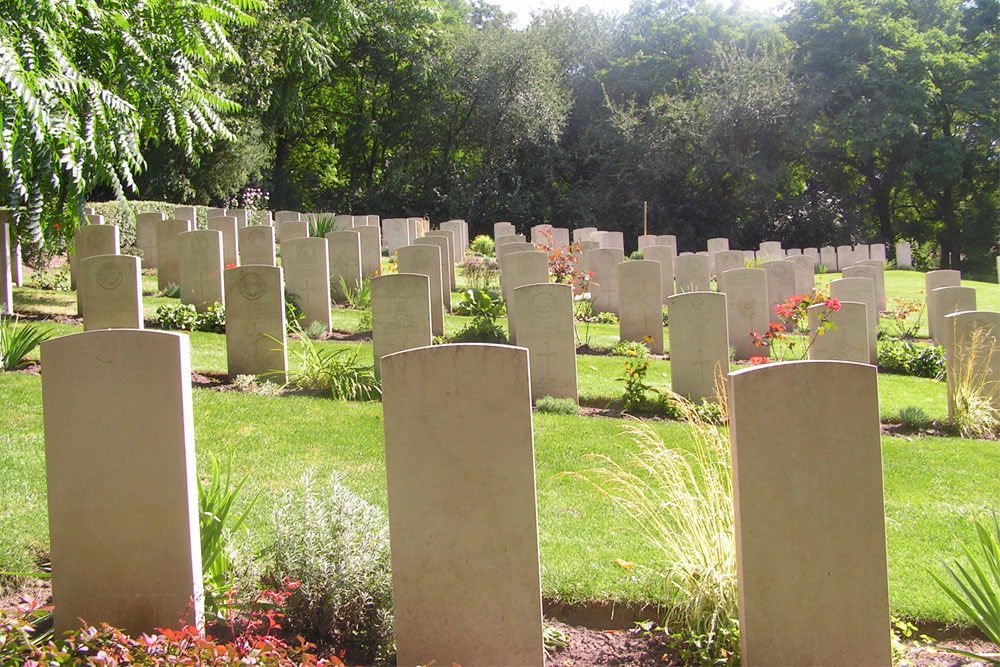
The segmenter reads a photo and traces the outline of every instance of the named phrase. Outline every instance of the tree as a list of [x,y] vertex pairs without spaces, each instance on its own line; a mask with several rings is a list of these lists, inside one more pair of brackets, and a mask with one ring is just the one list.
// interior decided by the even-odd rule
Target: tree
[[139,4],[125,0],[97,0],[85,3],[12,0],[0,6],[0,100],[3,104],[0,137],[0,181],[19,220],[18,226],[39,244],[72,231],[80,219],[87,192],[97,184],[107,183],[119,198],[135,186],[134,175],[145,166],[139,147],[147,140],[172,140],[191,153],[196,140],[230,136],[221,115],[238,107],[218,93],[209,73],[213,67],[240,59],[227,39],[226,26],[252,23],[250,13],[263,7],[262,0],[156,0]]

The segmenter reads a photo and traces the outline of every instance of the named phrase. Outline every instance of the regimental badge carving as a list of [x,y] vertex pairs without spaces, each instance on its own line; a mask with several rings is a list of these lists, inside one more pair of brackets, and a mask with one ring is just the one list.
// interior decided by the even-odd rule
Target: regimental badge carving
[[115,289],[121,285],[123,278],[123,273],[120,267],[113,262],[104,262],[101,266],[97,274],[96,279],[99,286],[106,290],[111,290]]
[[262,276],[256,272],[248,272],[240,278],[238,287],[240,294],[249,300],[257,300],[261,298],[266,291],[265,282]]
[[546,318],[551,317],[556,310],[557,304],[555,299],[551,294],[539,293],[534,296],[531,301],[531,310],[537,317]]

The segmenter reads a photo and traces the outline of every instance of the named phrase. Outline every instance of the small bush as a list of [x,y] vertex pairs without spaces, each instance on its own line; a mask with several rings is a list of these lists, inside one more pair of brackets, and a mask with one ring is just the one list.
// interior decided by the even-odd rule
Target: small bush
[[180,286],[175,284],[169,284],[168,286],[158,292],[157,292],[156,296],[164,297],[169,298],[180,298]]
[[237,390],[247,393],[264,396],[276,396],[280,394],[282,388],[278,384],[265,380],[261,380],[254,375],[246,374],[240,374],[232,381]]
[[275,582],[291,580],[300,584],[287,600],[285,612],[287,628],[312,641],[330,643],[347,651],[348,658],[357,663],[370,664],[390,658],[393,651],[391,578],[387,520],[381,511],[358,497],[341,484],[340,477],[334,476],[326,485],[316,482],[313,472],[306,472],[298,489],[286,491],[276,503],[271,517],[274,536],[268,579]]
[[641,249],[632,252],[628,257],[629,260],[644,260],[644,253]]
[[919,377],[934,378],[943,377],[945,372],[945,361],[943,349],[939,346],[902,340],[889,337],[878,341],[878,365],[881,370]]
[[601,312],[596,315],[596,319],[597,323],[604,324],[618,324],[619,320],[618,316],[614,312],[604,311],[606,312]]
[[297,296],[285,290],[284,295],[284,299],[286,323],[286,330],[290,333],[301,333],[301,324],[305,317],[303,312],[296,302]]
[[649,349],[643,342],[627,341],[620,340],[611,347],[609,351],[612,356],[621,356],[645,358],[649,356]]
[[349,308],[358,310],[362,310],[371,306],[371,282],[370,278],[364,278],[361,283],[352,288],[348,285],[343,276],[338,276],[340,290],[339,291],[343,296],[344,301]]
[[542,396],[536,400],[535,405],[538,412],[544,413],[568,415],[578,415],[580,412],[580,406],[571,398],[555,398],[551,396]]
[[18,326],[18,319],[0,315],[0,369],[7,371],[14,370],[26,364],[26,358],[39,344],[52,337],[52,330],[42,329],[35,323],[28,323]]
[[495,242],[489,235],[477,235],[469,245],[469,252],[475,255],[486,257],[491,257],[495,256]]
[[69,270],[61,269],[55,272],[49,273],[42,270],[35,271],[25,278],[25,286],[37,289],[51,291],[71,291]]
[[502,298],[495,292],[483,290],[469,289],[464,292],[463,297],[455,309],[455,314],[460,315],[473,316],[472,321],[451,338],[452,342],[508,343],[507,333],[496,323],[496,319],[506,311]]
[[329,392],[330,396],[337,400],[370,401],[380,400],[381,388],[375,375],[373,366],[359,361],[360,345],[351,351],[345,347],[321,347],[303,334],[299,347],[292,348],[299,359],[298,370],[288,371],[289,380],[286,385],[317,392]]
[[[829,267],[825,264],[819,263],[815,265],[815,274],[824,274],[829,273]],[[759,268],[758,266],[754,268]]]
[[318,321],[314,321],[302,330],[302,334],[311,339],[317,340],[325,336],[327,332],[326,326]]
[[507,334],[502,327],[492,320],[476,318],[457,333],[451,337],[450,342],[469,342],[492,343],[504,344],[509,342]]
[[224,306],[217,302],[209,305],[205,312],[198,314],[196,325],[196,330],[199,331],[224,334],[226,327],[226,312]]
[[225,309],[220,303],[214,303],[206,309],[205,313],[198,313],[194,305],[190,304],[168,304],[158,307],[152,322],[154,328],[168,330],[198,331],[216,333],[225,333],[226,318]]
[[1000,410],[997,406],[1000,387],[996,378],[991,378],[994,350],[998,343],[988,327],[979,327],[972,330],[968,339],[956,346],[951,377],[952,421],[964,437],[984,437],[1000,431]]
[[495,259],[476,257],[471,257],[459,264],[459,269],[466,281],[468,287],[479,290],[490,290],[499,286],[499,265]]
[[930,421],[924,411],[918,407],[913,406],[901,408],[898,412],[897,417],[898,421],[903,425],[909,428],[916,428]]
[[361,311],[358,323],[358,328],[359,332],[366,333],[371,333],[373,328],[372,317],[372,309],[370,305]]

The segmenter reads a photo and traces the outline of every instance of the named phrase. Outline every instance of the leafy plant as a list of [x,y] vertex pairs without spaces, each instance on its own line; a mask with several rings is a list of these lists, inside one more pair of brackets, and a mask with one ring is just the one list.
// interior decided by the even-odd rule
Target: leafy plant
[[590,281],[593,276],[593,272],[584,273],[578,267],[580,250],[578,245],[559,246],[549,230],[543,229],[540,233],[543,242],[534,246],[546,252],[548,256],[549,271],[554,282],[572,285],[574,295],[580,295],[586,293],[590,288]]
[[233,486],[231,475],[231,460],[227,465],[224,480],[218,461],[214,455],[210,455],[211,473],[207,482],[199,481],[198,487],[200,536],[206,611],[218,615],[224,608],[226,595],[232,591],[232,561],[231,534],[240,530],[257,500],[257,496],[253,497],[240,515],[233,514],[233,506],[249,476]]
[[371,305],[370,305],[362,310],[358,322],[358,328],[360,332],[369,333],[373,330],[372,311]]
[[649,353],[649,349],[644,343],[640,342],[624,340],[619,340],[609,350],[610,354],[614,356],[620,356],[644,358],[648,357]]
[[[967,560],[967,566],[957,561],[943,564],[954,585],[947,582],[935,572],[929,571],[932,578],[992,643],[1000,645],[1000,526],[995,511],[992,516],[992,528],[986,519],[977,516],[972,519],[981,551],[981,561],[964,542],[960,544]],[[998,659],[949,648],[953,652],[983,660],[993,664],[1000,664]]]
[[196,330],[206,332],[224,334],[226,329],[226,313],[225,308],[221,303],[215,302],[207,307],[205,311],[197,315]]
[[626,412],[642,406],[646,401],[646,393],[650,388],[645,379],[649,365],[649,361],[637,359],[627,359],[624,363],[624,389],[622,399],[622,411]]
[[469,257],[459,264],[459,269],[469,287],[480,290],[488,290],[499,285],[499,266],[496,259],[476,257]]
[[945,373],[945,357],[943,348],[936,345],[903,340],[895,338],[884,338],[877,341],[877,360],[880,370],[885,371],[920,377],[935,378],[943,377]]
[[27,364],[26,357],[41,343],[54,336],[51,330],[41,328],[37,323],[18,324],[18,318],[0,315],[0,369],[7,371],[14,370]]
[[496,319],[505,313],[505,306],[502,298],[498,293],[485,290],[469,289],[463,292],[463,297],[457,305],[454,312],[458,315],[472,316],[473,320],[451,338],[452,342],[475,342],[504,343],[508,342],[508,337],[502,328],[496,323]]
[[[630,446],[622,446],[622,456],[593,455],[587,458],[597,462],[597,467],[570,475],[584,480],[620,507],[631,522],[629,528],[657,549],[659,560],[647,567],[663,581],[667,612],[662,626],[669,628],[681,627],[693,637],[699,637],[700,650],[717,659],[738,654],[737,585],[729,439],[725,428],[701,420],[692,404],[677,396],[689,428],[692,446],[689,451],[669,447],[651,426],[638,421],[624,427],[632,442]],[[728,415],[724,394],[719,397],[723,413]]]
[[286,330],[290,333],[299,333],[301,330],[301,324],[306,317],[296,301],[298,297],[285,289],[284,295],[284,299],[286,323]]
[[569,636],[564,632],[553,626],[543,625],[543,647],[547,654],[551,654],[563,648],[569,647]]
[[276,396],[280,394],[281,388],[278,384],[265,380],[261,380],[254,375],[246,374],[241,374],[234,377],[233,384],[237,390],[247,393],[264,396]]
[[491,257],[495,256],[495,242],[489,235],[477,235],[469,245],[469,252],[475,255],[486,257]]
[[951,372],[951,396],[953,411],[952,420],[964,437],[984,437],[1000,430],[1000,379],[992,377],[993,359],[998,342],[987,327],[975,327],[970,333],[968,340],[962,341],[956,346]]
[[576,401],[570,398],[555,398],[551,396],[542,396],[535,401],[535,407],[538,412],[543,413],[570,415],[578,415],[580,412],[580,408]]
[[168,286],[158,292],[157,296],[169,298],[180,298],[180,286],[175,284],[169,284]]
[[303,334],[300,344],[293,349],[298,358],[298,369],[287,372],[289,379],[285,386],[320,392],[329,392],[330,396],[337,400],[370,401],[379,400],[381,396],[381,389],[372,366],[359,361],[361,347],[357,346],[352,350],[345,347],[322,347]]
[[914,406],[901,408],[898,412],[897,417],[898,421],[903,425],[909,428],[915,428],[930,421],[922,408]]
[[604,324],[618,324],[619,320],[618,316],[614,313],[609,311],[605,311],[597,314],[596,317],[597,323]]
[[890,303],[890,307],[881,313],[880,322],[891,336],[897,338],[916,338],[921,326],[926,304],[922,301],[911,301],[900,298],[893,298]]
[[326,326],[318,321],[314,321],[302,330],[302,334],[311,339],[316,340],[325,336],[327,332]]
[[312,216],[308,221],[308,236],[313,237],[324,238],[326,234],[335,231],[342,231],[350,229],[350,226],[336,220],[336,216],[328,213],[322,213]]
[[365,665],[387,659],[392,654],[392,596],[387,522],[382,511],[366,502],[347,489],[335,474],[327,484],[318,484],[313,471],[307,471],[296,489],[286,491],[276,502],[272,513],[273,545],[268,553],[271,560],[267,577],[272,581],[297,580],[298,585],[286,602],[287,628],[313,641],[329,642],[345,649],[354,661]]
[[345,301],[350,308],[358,310],[362,310],[371,306],[371,280],[367,277],[353,287],[348,285],[343,276],[338,276],[339,284]]
[[632,252],[628,257],[629,260],[644,260],[644,254],[643,250],[639,249]]
[[167,304],[159,306],[152,320],[153,328],[168,330],[200,331],[216,333],[225,333],[225,308],[219,303],[212,304],[202,313],[198,313],[193,304]]
[[67,292],[71,290],[69,272],[63,268],[57,271],[50,273],[43,270],[38,270],[31,273],[25,280],[25,285],[36,289]]

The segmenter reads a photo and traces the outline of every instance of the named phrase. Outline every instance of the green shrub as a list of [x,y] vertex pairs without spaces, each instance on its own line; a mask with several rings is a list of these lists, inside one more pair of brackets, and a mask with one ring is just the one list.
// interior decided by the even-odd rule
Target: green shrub
[[358,310],[362,310],[371,306],[371,279],[366,277],[358,284],[353,288],[347,284],[343,276],[338,276],[340,291],[344,296],[345,303],[350,308]]
[[381,390],[372,365],[359,361],[361,347],[357,346],[353,351],[345,347],[322,347],[303,334],[300,345],[292,349],[299,359],[298,369],[289,371],[286,385],[301,389],[320,392],[329,392],[330,396],[337,400],[370,401],[380,400]]
[[284,295],[284,299],[286,323],[286,330],[290,333],[301,333],[301,324],[305,317],[303,312],[296,302],[297,296],[285,290]]
[[335,231],[340,231],[349,230],[350,226],[342,222],[337,223],[335,214],[323,213],[311,217],[308,221],[308,233],[310,237],[324,238],[327,233]]
[[358,322],[358,330],[362,333],[371,333],[373,328],[372,317],[372,309],[370,305],[362,310]]
[[897,416],[898,421],[903,425],[909,428],[915,428],[927,423],[930,421],[922,408],[918,407],[912,406],[902,408],[898,411]]
[[156,295],[159,296],[169,298],[180,298],[180,286],[175,284],[170,284],[163,289],[158,291]]
[[324,337],[327,333],[327,329],[325,325],[317,321],[314,321],[301,331],[302,334],[310,339],[317,340]]
[[494,343],[503,344],[509,342],[507,334],[502,327],[495,322],[487,319],[476,318],[457,333],[451,337],[450,341],[455,343],[466,342]]
[[611,347],[609,351],[612,356],[623,356],[645,358],[649,356],[649,349],[643,342],[627,341],[620,340]]
[[878,341],[878,365],[881,370],[919,377],[934,378],[943,377],[945,372],[945,362],[944,351],[940,346],[903,340],[897,338],[887,337]]
[[233,384],[237,390],[247,393],[264,396],[276,396],[280,394],[282,388],[278,384],[265,380],[260,380],[257,376],[248,374],[240,374],[233,380]]
[[607,311],[597,313],[596,318],[597,323],[604,324],[619,324],[619,318],[615,313]]
[[475,255],[486,257],[491,257],[495,256],[495,242],[489,235],[477,235],[469,245],[469,252]]
[[205,312],[199,314],[193,304],[168,304],[159,306],[152,321],[153,328],[168,330],[200,331],[215,333],[225,333],[225,308],[220,303],[214,303],[207,308]]
[[580,408],[576,401],[570,398],[555,398],[551,396],[542,396],[535,401],[535,406],[537,411],[543,413],[570,415],[578,415],[580,412]]
[[469,287],[479,290],[488,290],[499,286],[499,265],[495,259],[476,257],[471,257],[459,264],[459,269]]
[[207,307],[206,311],[198,314],[196,325],[196,330],[206,332],[224,334],[226,327],[226,314],[225,307],[220,303],[216,302]]
[[35,271],[26,277],[24,286],[42,290],[63,291],[71,291],[69,270],[63,268],[51,273],[41,270]]
[[18,324],[18,318],[0,315],[0,369],[7,371],[14,370],[26,364],[26,358],[39,344],[52,337],[52,331],[41,328],[35,323]]
[[628,257],[629,260],[644,260],[644,254],[643,250],[639,249],[640,250],[633,251]]
[[496,323],[496,319],[505,313],[505,308],[502,298],[498,293],[490,291],[474,289],[468,289],[463,293],[463,297],[456,307],[454,312],[458,315],[473,316],[472,321],[450,339],[454,342],[508,343],[508,338],[502,327]]
[[274,582],[297,581],[299,585],[287,600],[285,610],[287,629],[312,641],[328,643],[345,650],[352,664],[371,664],[389,659],[393,651],[392,604],[388,526],[383,513],[355,495],[340,483],[340,478],[335,475],[327,485],[317,483],[311,471],[304,474],[300,487],[285,492],[276,502],[271,516],[274,538],[267,579]]

